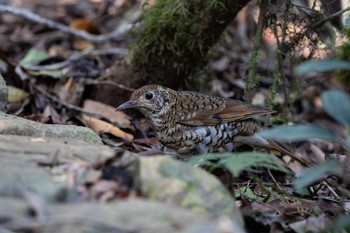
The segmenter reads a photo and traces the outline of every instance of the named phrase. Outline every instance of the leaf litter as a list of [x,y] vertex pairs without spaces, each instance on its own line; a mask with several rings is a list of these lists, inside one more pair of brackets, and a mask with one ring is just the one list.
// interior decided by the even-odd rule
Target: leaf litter
[[[133,174],[126,168],[134,161],[122,151],[128,150],[149,156],[161,154],[161,146],[147,122],[138,112],[115,112],[115,107],[132,93],[115,84],[113,93],[104,92],[103,84],[114,62],[124,56],[116,53],[94,55],[85,51],[114,48],[127,48],[131,40],[131,35],[127,34],[121,38],[97,45],[87,40],[67,37],[59,32],[9,14],[5,14],[1,16],[0,32],[4,35],[0,39],[5,41],[0,48],[0,59],[7,64],[6,79],[10,88],[9,112],[42,122],[53,124],[61,123],[87,126],[100,135],[104,143],[119,150],[113,158],[102,159],[94,164],[77,159],[61,160],[52,155],[52,160],[37,162],[38,166],[46,168],[55,181],[68,184],[73,190],[62,190],[57,200],[67,203],[94,200],[105,202],[143,195],[135,187]],[[321,173],[302,193],[298,193],[293,185],[295,177],[301,178],[306,172],[306,168],[286,156],[282,158],[294,175],[255,166],[245,168],[239,176],[234,177],[224,169],[218,172],[212,165],[217,161],[202,166],[217,176],[235,196],[240,204],[248,232],[254,232],[258,228],[262,232],[319,232],[326,231],[337,217],[350,211],[342,205],[347,202],[347,187],[341,180],[338,173]],[[251,52],[253,38],[246,39],[254,26],[249,15],[247,11],[241,13],[227,30],[228,39],[213,49],[208,66],[205,71],[206,75],[213,78],[210,87],[204,91],[224,97],[242,99],[247,84],[243,73],[242,64],[248,61]],[[123,11],[140,16],[140,10],[133,1],[117,1],[111,5],[106,2],[101,5],[88,1],[74,1],[68,5],[53,1],[50,7],[40,1],[19,1],[24,6],[30,6],[33,11],[52,19],[60,20],[72,28],[87,31],[97,35],[110,30],[112,25],[124,20],[132,21]],[[324,111],[321,95],[323,91],[337,86],[333,76],[323,74],[316,78],[309,78],[291,107],[291,118],[293,122],[312,123],[330,129],[339,137],[348,136],[347,132],[328,115],[331,105]],[[296,155],[313,164],[318,164],[333,156],[342,162],[346,161],[346,152],[340,143],[307,138],[301,142],[284,143],[285,146],[290,146]],[[272,53],[263,53],[260,59],[261,84],[254,94],[246,97],[264,108],[269,100],[267,88],[273,81],[271,77],[274,67],[270,65]],[[27,191],[22,193],[29,202],[33,213],[41,217],[46,208],[38,196]],[[236,145],[235,152],[250,151],[254,149],[244,145]],[[265,49],[271,49],[276,41],[266,37]],[[282,108],[287,101],[281,97],[275,106],[277,110]],[[55,70],[34,69],[52,65],[58,65]],[[124,156],[126,163],[121,165],[119,159]],[[80,59],[76,60],[70,59],[77,54]]]

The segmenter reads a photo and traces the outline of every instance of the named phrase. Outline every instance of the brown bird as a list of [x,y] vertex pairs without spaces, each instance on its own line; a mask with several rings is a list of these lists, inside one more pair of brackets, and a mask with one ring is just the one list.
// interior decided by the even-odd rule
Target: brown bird
[[[268,147],[269,142],[262,138],[253,136],[261,127],[260,123],[252,118],[256,116],[272,113],[271,111],[257,109],[240,101],[205,95],[200,93],[188,91],[175,91],[169,88],[157,85],[147,85],[135,91],[131,96],[130,100],[120,105],[116,110],[122,110],[134,108],[140,110],[148,119],[159,140],[166,148],[165,153],[175,155],[179,155],[202,154],[214,151],[223,145],[233,141],[234,139],[239,138],[246,142]],[[248,136],[250,140],[243,140],[247,138]]]

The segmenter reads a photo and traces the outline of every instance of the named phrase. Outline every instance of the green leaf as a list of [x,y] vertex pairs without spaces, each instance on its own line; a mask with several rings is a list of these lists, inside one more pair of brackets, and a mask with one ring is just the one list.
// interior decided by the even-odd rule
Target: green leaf
[[39,63],[41,61],[45,59],[48,55],[45,51],[32,48],[26,54],[23,59],[19,62],[23,67],[28,68]]
[[297,75],[304,75],[310,72],[326,72],[338,70],[350,70],[350,63],[345,61],[339,60],[334,60],[327,59],[323,60],[313,60],[307,61],[301,64],[296,67],[295,71]]
[[10,85],[8,85],[8,102],[10,103],[14,103],[22,101],[28,98],[29,97],[29,93],[26,92],[21,89],[18,88]]
[[348,150],[350,151],[350,136],[347,137],[345,142]]
[[350,216],[346,215],[339,215],[334,221],[329,232],[333,233],[344,232],[350,232]]
[[301,176],[297,178],[294,182],[294,186],[297,192],[299,192],[303,193],[302,190],[307,187],[309,186],[320,178],[327,175],[332,174],[341,176],[342,174],[342,169],[338,164],[337,162],[333,160],[329,160],[315,167],[304,170],[304,171]]
[[350,14],[348,14],[345,16],[344,25],[347,29],[348,28],[350,27]]
[[189,164],[193,165],[197,165],[212,166],[216,167],[219,165],[215,162],[219,159],[226,156],[225,154],[215,153],[210,153],[205,155],[195,156],[191,157],[188,161]]
[[63,76],[63,75],[67,73],[67,69],[63,69],[61,70],[45,70],[31,71],[31,73],[30,74],[34,76],[42,76],[40,75],[48,76],[54,78],[59,78]]
[[264,201],[262,200],[265,198],[256,195],[251,189],[250,187],[245,187],[245,186],[243,187],[238,188],[240,189],[235,190],[235,197],[237,198],[241,196],[242,195],[243,195],[252,200]]
[[273,155],[265,153],[249,152],[244,152],[242,153],[224,153],[225,156],[219,160],[219,163],[227,168],[231,173],[233,175],[237,177],[245,169],[253,166],[258,167],[263,167],[284,172],[289,174],[290,172],[284,165],[284,163]]
[[322,94],[322,99],[324,108],[331,117],[333,118],[340,124],[347,128],[350,126],[350,97],[345,93],[341,91],[337,90],[329,90],[331,91],[327,91]]
[[[291,172],[286,168],[284,163],[273,155],[265,153],[248,152],[240,153],[232,153],[228,152],[226,153],[211,153],[204,156],[197,156],[189,161],[190,164],[203,165],[218,167],[224,167],[228,169],[233,176],[238,176],[245,169],[252,166],[259,167],[263,167],[284,172],[289,174]],[[214,159],[218,161],[209,161]]]
[[338,139],[336,135],[331,131],[313,124],[306,124],[302,125],[296,125],[292,126],[284,125],[275,127],[271,129],[266,129],[261,131],[256,134],[259,136],[261,136],[266,139],[272,139],[278,141],[283,141],[294,142],[301,141],[313,138],[317,138],[326,140],[331,141],[337,141]]

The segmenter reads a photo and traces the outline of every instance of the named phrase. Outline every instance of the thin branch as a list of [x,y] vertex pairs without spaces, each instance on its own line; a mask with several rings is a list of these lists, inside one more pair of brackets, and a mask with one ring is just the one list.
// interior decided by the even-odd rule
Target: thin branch
[[37,23],[45,25],[51,28],[59,30],[90,41],[97,42],[103,42],[110,39],[115,39],[122,36],[130,30],[132,26],[132,24],[123,25],[117,28],[110,33],[101,35],[93,35],[84,31],[74,29],[69,27],[65,25],[43,17],[38,15],[27,9],[20,8],[2,4],[0,4],[0,12],[5,12],[21,16],[27,19]]
[[33,85],[34,90],[35,89],[46,97],[52,101],[60,104],[69,109],[74,110],[79,112],[84,113],[90,116],[100,118],[105,118],[105,117],[99,114],[95,113],[93,113],[75,105],[71,104],[61,100],[57,97],[48,93],[44,90],[36,85]]
[[[326,17],[322,20],[318,22],[317,23],[318,27],[319,26],[331,19],[340,15],[346,12],[346,11],[350,11],[350,7],[348,7],[344,9],[334,13]],[[315,11],[314,9],[310,9],[309,7],[304,6],[293,3],[292,4],[292,5],[298,8],[302,8],[302,9]]]
[[91,55],[97,56],[111,54],[126,55],[128,51],[128,49],[120,48],[106,48],[108,49],[94,50],[89,49],[87,50],[82,51],[84,52],[76,53],[72,54],[68,59],[62,62],[57,63],[48,65],[41,65],[33,66],[26,69],[34,71],[41,70],[55,70],[62,69],[68,66],[73,62],[79,60],[83,57]]
[[284,43],[281,48],[280,51],[283,56],[295,45],[299,43],[305,36],[306,35],[312,31],[314,31],[318,28],[320,27],[330,19],[338,15],[342,14],[347,11],[350,11],[350,7],[348,7],[325,18],[315,23],[312,23],[312,25],[307,25],[307,29],[303,32],[301,32],[292,38],[291,38],[289,43]]
[[87,85],[108,85],[117,87],[117,88],[131,92],[133,92],[136,90],[134,89],[121,84],[116,83],[116,82],[105,80],[96,80],[86,79],[86,81],[84,81],[84,84]]
[[336,12],[332,14],[327,17],[326,17],[322,20],[319,22],[318,21],[318,25],[321,25],[331,19],[346,12],[346,11],[350,11],[350,7],[348,7],[340,11]]

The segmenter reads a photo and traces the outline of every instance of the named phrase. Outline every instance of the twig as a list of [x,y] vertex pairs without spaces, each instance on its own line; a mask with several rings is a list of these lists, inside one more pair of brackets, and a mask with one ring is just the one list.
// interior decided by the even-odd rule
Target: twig
[[269,175],[273,181],[277,186],[279,186],[277,181],[271,172],[270,169],[267,169]]
[[128,51],[127,49],[121,48],[107,48],[109,49],[93,50],[89,49],[84,51],[80,53],[75,53],[71,55],[68,59],[62,62],[57,63],[48,65],[40,65],[29,67],[28,70],[36,71],[39,70],[55,70],[62,69],[68,66],[74,61],[78,60],[85,56],[93,55],[97,56],[100,55],[115,54],[122,55],[126,55]]
[[320,27],[330,19],[347,11],[350,11],[350,7],[348,7],[325,18],[315,23],[314,23],[307,25],[307,29],[305,31],[301,32],[295,36],[291,38],[289,43],[284,43],[281,48],[280,51],[281,55],[284,56],[288,53],[290,49],[292,49],[294,45],[298,44],[305,36],[306,35],[311,32],[316,30],[316,29]]
[[334,190],[328,183],[325,179],[322,183],[324,184],[322,185],[325,185],[335,197],[339,200],[341,200],[341,198],[339,196]]
[[93,35],[87,32],[71,28],[65,25],[43,17],[38,15],[27,9],[20,8],[2,4],[0,4],[0,12],[5,12],[10,13],[21,16],[36,23],[43,24],[51,28],[59,30],[87,40],[95,42],[103,42],[110,39],[114,39],[120,37],[130,30],[132,26],[132,24],[123,25],[117,28],[110,33],[101,35]]
[[102,118],[104,118],[106,117],[99,114],[93,113],[92,113],[82,108],[66,102],[61,100],[57,97],[48,93],[41,88],[35,85],[33,85],[34,89],[35,89],[46,97],[50,99],[55,102],[59,103],[64,106],[70,109],[87,114],[90,116]]
[[[334,13],[326,17],[317,23],[316,25],[320,26],[321,25],[327,21],[333,18],[346,12],[346,11],[350,11],[350,7],[348,7],[344,9]],[[307,7],[293,3],[291,4],[298,8],[303,8],[307,10],[314,10]]]
[[136,90],[134,89],[121,84],[115,83],[116,82],[105,80],[107,81],[101,80],[95,80],[87,79],[84,83],[84,84],[89,85],[109,85],[117,87],[120,89],[125,90],[130,92],[134,92]]

